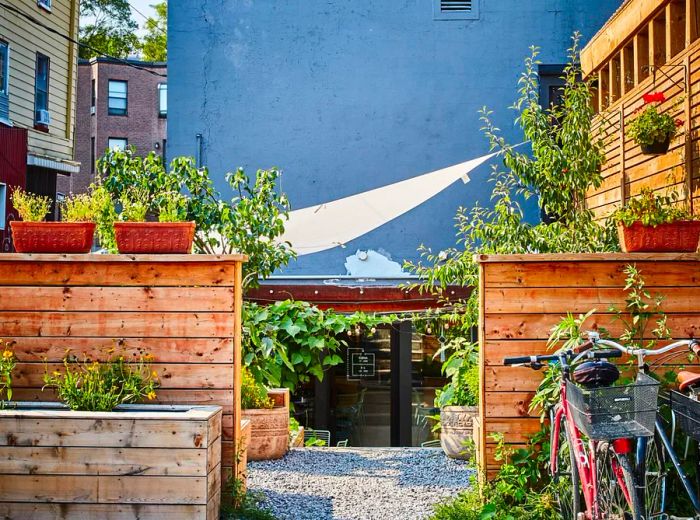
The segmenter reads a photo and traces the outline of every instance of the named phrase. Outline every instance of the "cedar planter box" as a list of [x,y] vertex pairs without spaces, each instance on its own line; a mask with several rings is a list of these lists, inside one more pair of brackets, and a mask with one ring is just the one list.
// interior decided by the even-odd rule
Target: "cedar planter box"
[[221,494],[221,434],[222,408],[215,406],[128,405],[111,412],[84,412],[72,411],[57,403],[26,403],[9,403],[10,407],[0,411],[0,517],[16,519],[61,518],[218,519]]
[[700,221],[676,221],[678,222],[660,224],[656,226],[645,226],[640,222],[636,222],[629,226],[618,224],[618,233],[620,245],[623,252],[697,252],[700,236]]
[[247,447],[247,460],[266,460],[279,459],[287,453],[289,446],[289,389],[272,389],[268,391],[268,396],[274,401],[274,407],[270,409],[242,409],[242,417],[249,420],[251,424],[251,431],[250,440]]

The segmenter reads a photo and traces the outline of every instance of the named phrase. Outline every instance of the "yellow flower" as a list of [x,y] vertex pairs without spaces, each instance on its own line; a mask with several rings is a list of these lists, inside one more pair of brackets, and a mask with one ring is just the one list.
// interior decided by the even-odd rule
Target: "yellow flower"
[[157,371],[154,370],[153,372],[152,370],[152,374],[151,374],[154,379],[158,379],[159,377]]
[[154,356],[150,353],[143,356],[144,361],[152,361],[154,360]]
[[148,400],[154,400],[156,398],[156,394],[155,391],[151,390],[147,395]]
[[9,359],[13,357],[13,352],[9,350],[4,350],[2,355],[3,359]]
[[60,372],[58,371],[53,371],[53,375],[56,376],[60,376]]

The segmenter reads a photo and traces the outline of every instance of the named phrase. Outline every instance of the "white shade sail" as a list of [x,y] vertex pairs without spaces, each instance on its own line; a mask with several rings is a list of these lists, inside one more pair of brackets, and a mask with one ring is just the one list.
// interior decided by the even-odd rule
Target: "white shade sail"
[[290,212],[281,241],[289,242],[299,256],[322,251],[343,245],[377,228],[409,211],[438,194],[461,178],[465,183],[469,181],[467,174],[497,154],[493,153],[488,155],[402,181],[340,199]]

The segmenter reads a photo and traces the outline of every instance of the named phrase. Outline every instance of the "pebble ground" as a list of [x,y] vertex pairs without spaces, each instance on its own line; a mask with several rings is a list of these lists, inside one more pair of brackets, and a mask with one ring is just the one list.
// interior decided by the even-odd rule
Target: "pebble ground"
[[392,448],[295,448],[286,457],[277,461],[249,462],[248,483],[250,489],[265,496],[263,504],[280,520],[399,520],[423,519],[430,516],[433,504],[452,496],[470,485],[471,470],[466,463],[447,458],[439,448]]

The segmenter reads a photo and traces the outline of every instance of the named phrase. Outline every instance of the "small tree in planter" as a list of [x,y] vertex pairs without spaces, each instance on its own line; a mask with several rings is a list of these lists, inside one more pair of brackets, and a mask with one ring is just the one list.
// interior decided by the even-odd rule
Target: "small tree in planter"
[[[251,421],[251,432],[250,441],[247,447],[247,457],[251,460],[268,460],[281,458],[287,453],[289,442],[289,397],[288,390],[278,391],[268,391],[264,386],[254,378],[247,368],[243,368],[241,372],[242,377],[241,386],[241,399],[242,417]],[[272,395],[279,398],[274,399]]]
[[649,155],[657,155],[664,154],[669,150],[670,142],[684,124],[682,120],[673,118],[667,112],[659,113],[658,105],[666,100],[663,92],[644,94],[645,109],[630,122],[627,132],[641,148],[643,153]]
[[87,194],[71,196],[61,205],[62,222],[44,222],[53,202],[47,197],[29,193],[18,187],[12,192],[12,202],[17,210],[22,221],[13,221],[11,225],[14,245],[17,252],[24,253],[88,253],[92,247],[97,219],[106,201],[104,191],[96,187]]
[[448,384],[436,393],[435,405],[440,408],[440,437],[441,445],[445,454],[452,458],[463,459],[469,459],[472,455],[466,451],[465,447],[472,438],[473,426],[473,420],[478,414],[479,371],[478,364],[478,345],[470,342],[461,337],[456,337],[449,341],[436,353],[436,357],[444,353],[451,353],[444,363],[442,369],[445,376],[449,378]]
[[700,221],[686,209],[678,205],[678,196],[675,192],[669,196],[655,196],[648,188],[643,190],[639,197],[630,199],[624,207],[617,210],[612,216],[617,225],[620,244],[623,252],[695,252],[698,248],[698,244],[700,240]]

